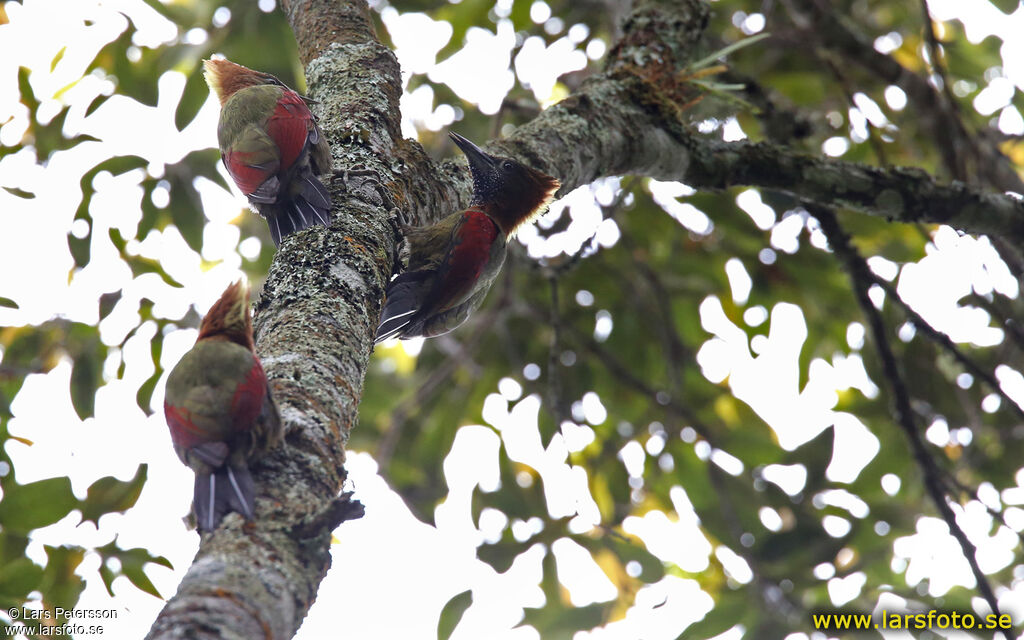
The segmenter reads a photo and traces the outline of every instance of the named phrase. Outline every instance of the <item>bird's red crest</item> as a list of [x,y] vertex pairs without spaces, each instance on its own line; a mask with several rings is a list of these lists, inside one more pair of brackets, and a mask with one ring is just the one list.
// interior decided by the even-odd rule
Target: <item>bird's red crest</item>
[[225,59],[212,59],[203,61],[204,69],[204,76],[208,85],[217,96],[222,106],[236,92],[247,87],[265,84],[282,84],[269,74],[258,72]]
[[249,291],[240,280],[229,285],[217,302],[212,306],[202,321],[198,340],[217,337],[224,338],[253,350],[254,346],[251,316],[249,309]]

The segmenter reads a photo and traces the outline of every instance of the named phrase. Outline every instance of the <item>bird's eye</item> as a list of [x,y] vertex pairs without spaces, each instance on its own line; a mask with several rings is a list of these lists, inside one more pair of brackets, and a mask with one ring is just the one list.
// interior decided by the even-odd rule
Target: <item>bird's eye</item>
[[504,160],[501,165],[502,169],[505,171],[510,171],[515,167],[514,163],[510,160]]

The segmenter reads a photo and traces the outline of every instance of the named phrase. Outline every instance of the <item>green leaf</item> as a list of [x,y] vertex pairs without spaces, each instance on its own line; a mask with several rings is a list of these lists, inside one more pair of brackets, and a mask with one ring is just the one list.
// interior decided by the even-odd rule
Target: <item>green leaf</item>
[[1011,15],[1017,10],[1020,5],[1020,0],[989,0],[993,5],[1006,15]]
[[147,476],[148,465],[142,464],[133,478],[124,482],[110,476],[99,479],[89,487],[86,499],[82,501],[80,507],[84,521],[93,521],[98,527],[98,521],[101,516],[109,513],[125,511],[134,505],[140,495]]
[[209,91],[203,76],[201,63],[197,59],[196,63],[188,74],[186,84],[181,98],[175,111],[175,125],[179,131],[184,129],[196,116],[209,95]]
[[723,633],[740,622],[750,605],[745,593],[725,591],[722,597],[715,603],[715,607],[701,620],[687,627],[682,637],[695,640],[711,638]]
[[66,477],[56,477],[27,484],[3,483],[3,496],[0,500],[0,526],[6,531],[27,535],[32,530],[50,525],[64,518],[78,504],[72,492],[70,480]]
[[0,597],[13,600],[20,605],[31,591],[37,590],[43,575],[43,568],[38,566],[26,557],[17,557],[0,565]]
[[28,542],[27,537],[20,535],[10,535],[0,531],[0,572],[5,565],[14,561],[24,555]]
[[71,610],[77,602],[81,593],[85,587],[85,582],[75,572],[85,556],[85,550],[80,547],[64,546],[59,547],[44,545],[47,556],[47,562],[38,591],[46,594],[47,603]]
[[[172,221],[182,235],[189,247],[198,252],[202,250],[203,232],[205,224],[205,217],[198,206],[198,198],[186,200],[179,195],[177,199],[173,197],[168,207]],[[187,188],[192,191],[191,184]]]
[[97,327],[80,323],[72,323],[65,339],[67,352],[73,360],[70,384],[70,390],[72,402],[79,416],[83,420],[93,414],[95,405],[95,394],[101,383],[103,361],[106,356],[106,349],[100,341]]
[[70,382],[70,392],[73,405],[77,413],[82,420],[93,415],[95,407],[95,395],[100,379],[100,373],[102,366],[102,361],[97,358],[93,354],[89,353],[76,358],[72,366]]
[[486,563],[499,573],[504,573],[509,569],[517,557],[534,545],[535,539],[524,542],[515,541],[510,531],[506,529],[500,542],[496,544],[484,544],[477,548],[477,558]]
[[108,594],[112,597],[114,597],[114,593],[112,589],[112,585],[117,576],[106,564],[100,565],[99,572],[100,576],[107,590]]
[[27,106],[33,116],[38,108],[39,102],[36,98],[29,79],[31,72],[27,67],[19,67],[17,76],[19,93],[20,93],[21,102]]
[[29,191],[14,187],[3,186],[2,188],[13,195],[20,198],[27,199],[34,199],[37,195]]
[[606,605],[600,604],[592,604],[582,607],[567,608],[547,606],[540,608],[526,608],[523,620],[519,626],[528,624],[539,630],[544,629],[544,638],[561,639],[569,640],[574,637],[576,633],[582,630],[589,630],[602,623],[604,618]]
[[84,117],[88,117],[90,115],[97,109],[105,103],[110,96],[100,95],[94,98],[85,109]]
[[437,634],[438,640],[448,640],[461,620],[464,613],[472,603],[472,590],[466,590],[456,595],[449,600],[442,609],[438,623]]
[[688,65],[687,70],[698,71],[713,64],[719,60],[738,50],[754,44],[770,36],[766,31],[732,43],[699,60]]
[[592,552],[596,553],[603,548],[610,548],[624,565],[631,561],[637,562],[641,568],[639,578],[648,584],[656,582],[664,576],[665,570],[663,562],[656,556],[649,552],[643,544],[638,541],[611,535],[606,535],[599,539],[591,538],[584,536],[574,536],[573,539]]
[[160,371],[157,372],[141,384],[136,395],[136,401],[139,407],[144,411],[146,415],[151,415],[153,411],[151,406],[153,393],[156,385],[160,378]]
[[122,574],[126,577],[139,589],[158,598],[164,599],[143,570],[141,562],[140,564],[127,564],[122,566]]
[[[117,558],[121,564],[120,574],[128,578],[137,588],[158,598],[163,598],[145,573],[143,568],[148,564],[153,563],[169,568],[174,568],[167,559],[161,556],[153,556],[148,550],[140,548],[123,549],[116,545],[116,540],[95,550],[104,558],[104,567],[108,558]],[[114,572],[107,571],[106,575],[100,571],[109,592],[114,576]]]
[[51,62],[50,69],[51,73],[54,71],[59,63],[63,58],[66,52],[67,48],[66,46],[63,46],[54,57]]

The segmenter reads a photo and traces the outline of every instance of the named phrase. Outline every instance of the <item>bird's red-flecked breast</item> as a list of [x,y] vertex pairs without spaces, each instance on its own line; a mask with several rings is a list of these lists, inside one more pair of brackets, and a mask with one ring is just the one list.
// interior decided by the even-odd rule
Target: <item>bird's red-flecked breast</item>
[[442,281],[439,288],[443,296],[437,301],[436,310],[442,311],[464,298],[472,289],[490,258],[493,244],[501,232],[495,222],[481,210],[473,208],[462,213],[463,219],[454,234],[452,247],[442,268]]

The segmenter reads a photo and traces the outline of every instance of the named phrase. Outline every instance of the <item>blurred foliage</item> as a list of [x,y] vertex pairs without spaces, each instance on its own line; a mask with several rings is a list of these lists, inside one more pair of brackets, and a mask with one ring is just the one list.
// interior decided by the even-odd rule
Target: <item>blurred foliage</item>
[[[677,197],[707,215],[714,225],[710,233],[689,232],[654,203],[644,180],[625,180],[615,203],[603,208],[623,234],[616,245],[538,261],[517,251],[482,311],[453,337],[428,341],[412,367],[401,353],[385,352],[367,379],[359,427],[350,446],[378,451],[385,475],[421,517],[428,519],[449,490],[436,460],[446,456],[460,424],[486,423],[480,409],[506,376],[522,385],[522,396],[541,398],[540,427],[547,448],[563,421],[593,429],[594,441],[568,460],[586,472],[590,494],[601,513],[601,526],[580,533],[549,512],[540,472],[499,453],[500,489],[474,495],[474,519],[486,508],[499,509],[511,522],[497,542],[482,544],[477,554],[501,573],[538,542],[545,548],[543,609],[527,610],[525,620],[547,638],[571,638],[575,631],[622,619],[640,589],[670,576],[695,577],[716,602],[712,613],[683,632],[685,638],[709,638],[740,624],[749,638],[780,638],[793,631],[810,632],[809,612],[833,607],[827,581],[811,572],[819,564],[831,565],[838,580],[863,571],[867,584],[848,608],[870,612],[884,591],[921,605],[971,610],[972,590],[957,587],[937,599],[927,596],[927,581],[909,587],[891,553],[894,539],[913,534],[920,515],[937,516],[920,483],[920,472],[892,415],[889,394],[870,341],[852,348],[847,338],[850,323],[864,323],[845,271],[815,236],[816,225],[787,194],[762,192],[762,200],[774,209],[778,227],[789,216],[802,216],[794,251],[782,251],[736,202],[737,190]],[[887,104],[888,83],[823,47],[813,56],[782,5],[723,0],[712,5],[709,51],[750,36],[742,29],[748,16],[766,8],[767,41],[731,54],[728,81],[752,79],[786,122],[783,128],[756,98],[750,111],[712,97],[698,105],[694,117],[718,128],[732,114],[750,138],[777,140],[780,128],[793,146],[819,154],[826,138],[841,137],[850,145],[843,159],[879,164],[915,165],[948,179],[933,133],[913,103],[897,111]],[[781,448],[771,427],[732,394],[727,380],[715,385],[703,376],[693,357],[710,336],[701,324],[699,304],[711,295],[719,299],[727,317],[752,340],[766,336],[769,323],[750,325],[744,311],[785,302],[800,306],[809,333],[799,354],[801,388],[809,382],[811,361],[861,356],[870,379],[884,390],[874,399],[854,389],[840,393],[835,410],[856,415],[880,441],[880,450],[852,483],[830,480],[825,472],[830,460],[842,456],[833,426],[792,451]],[[955,385],[963,368],[919,332],[907,342],[895,338],[908,317],[889,300],[882,309],[923,427],[938,419],[973,431],[973,445],[927,446],[944,471],[968,488],[990,481],[998,490],[1016,486],[1022,451],[1020,414],[1007,407],[985,414],[979,404],[991,391],[976,381],[968,390]],[[708,569],[696,577],[659,558],[621,528],[625,519],[655,510],[673,513],[672,489],[682,487],[713,547],[727,546],[745,560],[755,579],[741,583],[712,555]],[[840,2],[828,6],[862,32],[867,42],[895,32],[902,42],[892,56],[913,73],[928,69],[920,5],[890,2]],[[949,83],[958,83],[958,103],[966,128],[993,135],[989,122],[969,106],[986,84],[986,72],[1002,65],[996,37],[970,44],[960,23],[945,23],[943,39]],[[568,601],[554,571],[552,544],[567,537],[588,550],[620,593],[613,601],[576,608]],[[929,229],[892,225],[878,218],[846,215],[842,221],[864,257],[881,256],[901,266],[925,257]],[[618,3],[589,3],[548,1],[564,28],[551,33],[530,21],[529,2],[515,2],[508,16],[517,30],[517,46],[532,35],[552,43],[577,21],[589,27],[589,38],[614,39]],[[414,76],[408,85],[431,84],[437,102],[461,106],[466,114],[458,130],[474,140],[528,120],[534,113],[515,107],[535,100],[518,79],[498,116],[484,116],[427,76]],[[496,22],[493,2],[464,2],[435,9],[422,2],[393,2],[400,11],[421,11],[452,23],[455,36],[439,57],[459,46],[466,29]],[[987,372],[1003,362],[1021,370],[1021,343],[1008,342],[993,348],[960,347]],[[868,128],[869,137],[854,135],[852,96],[862,93],[878,105],[890,125]],[[763,477],[767,465],[798,465],[807,470],[806,483],[794,496]],[[989,309],[995,327],[1020,313],[1019,301],[991,293],[961,304]],[[738,258],[753,282],[749,300],[735,304],[724,266],[732,258]],[[642,477],[630,477],[618,453],[631,441],[644,446],[647,456]],[[841,488],[867,503],[867,514],[824,503],[823,496]],[[601,424],[587,424],[581,405],[585,393],[596,392],[609,415]],[[732,476],[708,460],[708,450],[726,451],[743,463],[740,475]],[[991,576],[993,584],[1014,585],[1022,565],[1018,543],[1015,562]],[[850,522],[849,534],[833,538],[821,525],[828,514]],[[525,537],[512,535],[513,524],[542,519],[541,532]],[[889,473],[901,479],[903,488],[894,497],[882,490],[881,478]],[[781,529],[769,530],[759,516],[765,507],[780,515]],[[599,62],[561,79],[571,91]],[[567,210],[541,235],[553,235],[572,224]],[[594,332],[600,317],[610,317],[614,326],[607,338]],[[558,308],[552,313],[552,279],[557,280]],[[424,144],[445,144],[424,131]],[[972,498],[970,491],[951,495],[962,502]],[[1011,100],[1019,110],[1024,104],[1018,91]]]
[[[892,417],[888,389],[870,341],[852,346],[847,338],[851,323],[864,323],[845,272],[816,236],[816,223],[785,194],[762,192],[777,221],[765,231],[735,201],[739,190],[678,196],[677,201],[707,214],[714,226],[706,232],[689,231],[653,200],[648,180],[623,179],[620,194],[601,211],[622,234],[612,247],[586,242],[577,254],[536,261],[517,244],[485,307],[455,334],[428,341],[417,358],[383,347],[372,363],[351,448],[373,451],[385,477],[426,522],[449,492],[442,466],[460,426],[484,423],[484,401],[494,402],[500,380],[511,378],[540,403],[539,426],[544,447],[557,453],[563,429],[590,429],[594,439],[567,461],[582,470],[601,525],[580,532],[569,517],[551,513],[541,472],[498,450],[499,487],[473,493],[473,519],[494,508],[509,519],[498,540],[480,544],[478,556],[501,573],[530,548],[543,548],[542,607],[526,610],[523,621],[548,638],[571,638],[575,632],[624,618],[641,590],[670,576],[694,579],[716,602],[713,611],[685,631],[686,638],[708,638],[740,624],[749,638],[772,638],[810,629],[809,612],[832,606],[827,581],[811,569],[828,564],[838,579],[863,571],[867,583],[850,606],[868,612],[886,591],[927,607],[970,610],[975,592],[958,586],[939,598],[929,597],[926,583],[909,585],[891,549],[896,538],[913,534],[920,515],[936,515],[921,486],[919,469]],[[59,319],[0,328],[0,593],[6,606],[20,605],[37,592],[47,607],[72,607],[85,585],[74,571],[88,552],[102,556],[100,575],[108,589],[118,575],[155,594],[143,567],[166,559],[111,543],[92,549],[47,546],[45,566],[25,555],[31,533],[79,511],[83,523],[132,507],[147,476],[144,464],[130,482],[101,478],[78,500],[63,476],[20,485],[6,447],[12,403],[27,376],[49,372],[63,360],[72,362],[70,397],[80,418],[89,419],[112,358],[124,376],[121,349],[149,323],[157,328],[149,343],[154,370],[138,388],[139,407],[147,413],[160,375],[164,334],[195,319],[161,316],[152,300],[131,301],[112,290],[97,300],[99,322],[113,314],[137,313],[137,326],[111,342],[101,340],[98,325]],[[730,55],[732,81],[755,78],[762,98],[750,111],[709,97],[692,112],[717,133],[732,115],[751,139],[779,139],[816,154],[830,137],[847,141],[846,160],[917,167],[949,177],[923,105],[894,109],[884,97],[890,83],[821,45],[810,53],[801,31],[781,3],[720,0],[713,4],[709,51],[746,38],[747,19],[768,7],[765,30],[773,37]],[[791,451],[780,446],[775,432],[723,382],[708,381],[694,357],[711,336],[702,326],[699,307],[712,296],[753,344],[767,334],[768,324],[747,322],[747,313],[789,302],[801,309],[808,334],[799,354],[800,388],[808,383],[812,361],[859,356],[882,394],[872,399],[853,389],[840,393],[835,409],[855,415],[880,442],[880,451],[851,483],[828,479],[828,462],[844,456],[834,425]],[[85,72],[112,81],[115,91],[93,95],[83,109],[88,117],[115,94],[155,106],[158,77],[175,70],[187,78],[173,117],[179,131],[193,120],[207,96],[199,62],[216,51],[303,88],[293,38],[279,11],[266,11],[250,0],[144,1],[177,27],[174,39],[153,47],[136,45],[134,22],[98,51]],[[108,156],[81,175],[78,209],[67,217],[72,278],[111,246],[136,279],[153,275],[172,288],[182,286],[161,261],[141,256],[131,245],[165,229],[177,229],[193,252],[203,250],[206,221],[194,179],[201,176],[225,187],[215,149],[199,149],[163,167],[136,156]],[[922,425],[941,419],[973,437],[928,450],[958,489],[954,497],[966,503],[983,483],[1001,491],[1016,485],[1024,449],[1020,416],[1004,404],[994,413],[979,409],[989,391],[978,381],[964,389],[956,384],[963,367],[920,331],[906,340],[894,339],[908,315],[889,298],[881,307]],[[470,27],[494,30],[497,20],[509,19],[517,34],[517,50],[532,35],[551,45],[578,23],[588,28],[579,49],[596,40],[614,42],[625,2],[549,0],[553,22],[533,23],[531,0],[442,3],[408,0],[391,3],[400,12],[422,12],[452,25],[453,35],[438,60],[458,52]],[[673,520],[688,500],[712,549],[730,549],[747,564],[754,578],[741,581],[712,553],[706,569],[695,574],[659,556],[623,527],[627,519],[663,511]],[[870,42],[884,35],[899,40],[890,56],[914,74],[929,70],[920,6],[889,0],[843,0],[829,5]],[[1000,135],[970,104],[1002,63],[998,38],[969,43],[959,22],[942,25],[943,59],[966,130]],[[42,167],[63,151],[97,141],[64,131],[72,103],[44,115],[27,67],[15,79],[30,124],[20,143],[0,147],[0,158],[28,150]],[[497,116],[482,115],[443,84],[416,73],[406,89],[428,84],[438,104],[451,104],[464,115],[458,131],[478,141],[528,121],[539,109],[532,91],[518,79]],[[900,266],[920,260],[928,249],[930,229],[892,225],[880,219],[845,215],[841,219],[864,257],[880,256]],[[617,589],[613,600],[575,607],[559,579],[552,546],[567,538],[586,550]],[[129,238],[118,228],[93,235],[91,208],[103,176],[138,175],[141,216]],[[1021,315],[1019,300],[989,292],[961,302],[988,312],[994,325],[1007,328],[1007,341],[993,347],[958,346],[985,371],[1004,363],[1020,372],[1022,343],[1010,320]],[[263,278],[273,254],[264,223],[247,213],[239,218],[243,236],[263,239],[260,255],[240,262],[251,280]],[[806,483],[792,496],[764,477],[770,464],[804,468]],[[463,591],[439,613],[439,638],[453,634],[473,598]],[[735,257],[753,280],[749,299],[735,303],[724,266]],[[889,124],[857,128],[852,100],[861,94],[879,106]],[[867,503],[867,514],[827,503],[823,496],[840,489]],[[619,452],[633,443],[645,451],[643,473],[630,476]],[[1022,568],[1019,542],[1014,562],[990,575],[993,584],[1012,585]],[[773,244],[773,231],[800,215],[791,251]],[[602,66],[600,61],[562,78],[557,91],[569,92]],[[588,425],[582,398],[596,392],[608,416]],[[421,140],[436,157],[450,151],[440,132],[422,131]],[[850,522],[848,534],[827,534],[821,520],[831,514]],[[572,225],[568,210],[540,232],[548,237]],[[1021,167],[1024,148],[1010,137],[1003,149]],[[895,496],[881,490],[887,473],[903,482]],[[26,201],[37,195],[14,185],[5,192]],[[764,509],[777,514],[782,525],[770,529],[763,520]],[[711,462],[722,451],[740,466]],[[17,302],[0,294],[0,308],[17,309]],[[70,233],[75,220],[88,224],[88,233]],[[1002,11],[1012,11],[1016,2],[993,2]],[[611,333],[595,330],[610,318]],[[1010,104],[1024,108],[1019,91]]]

